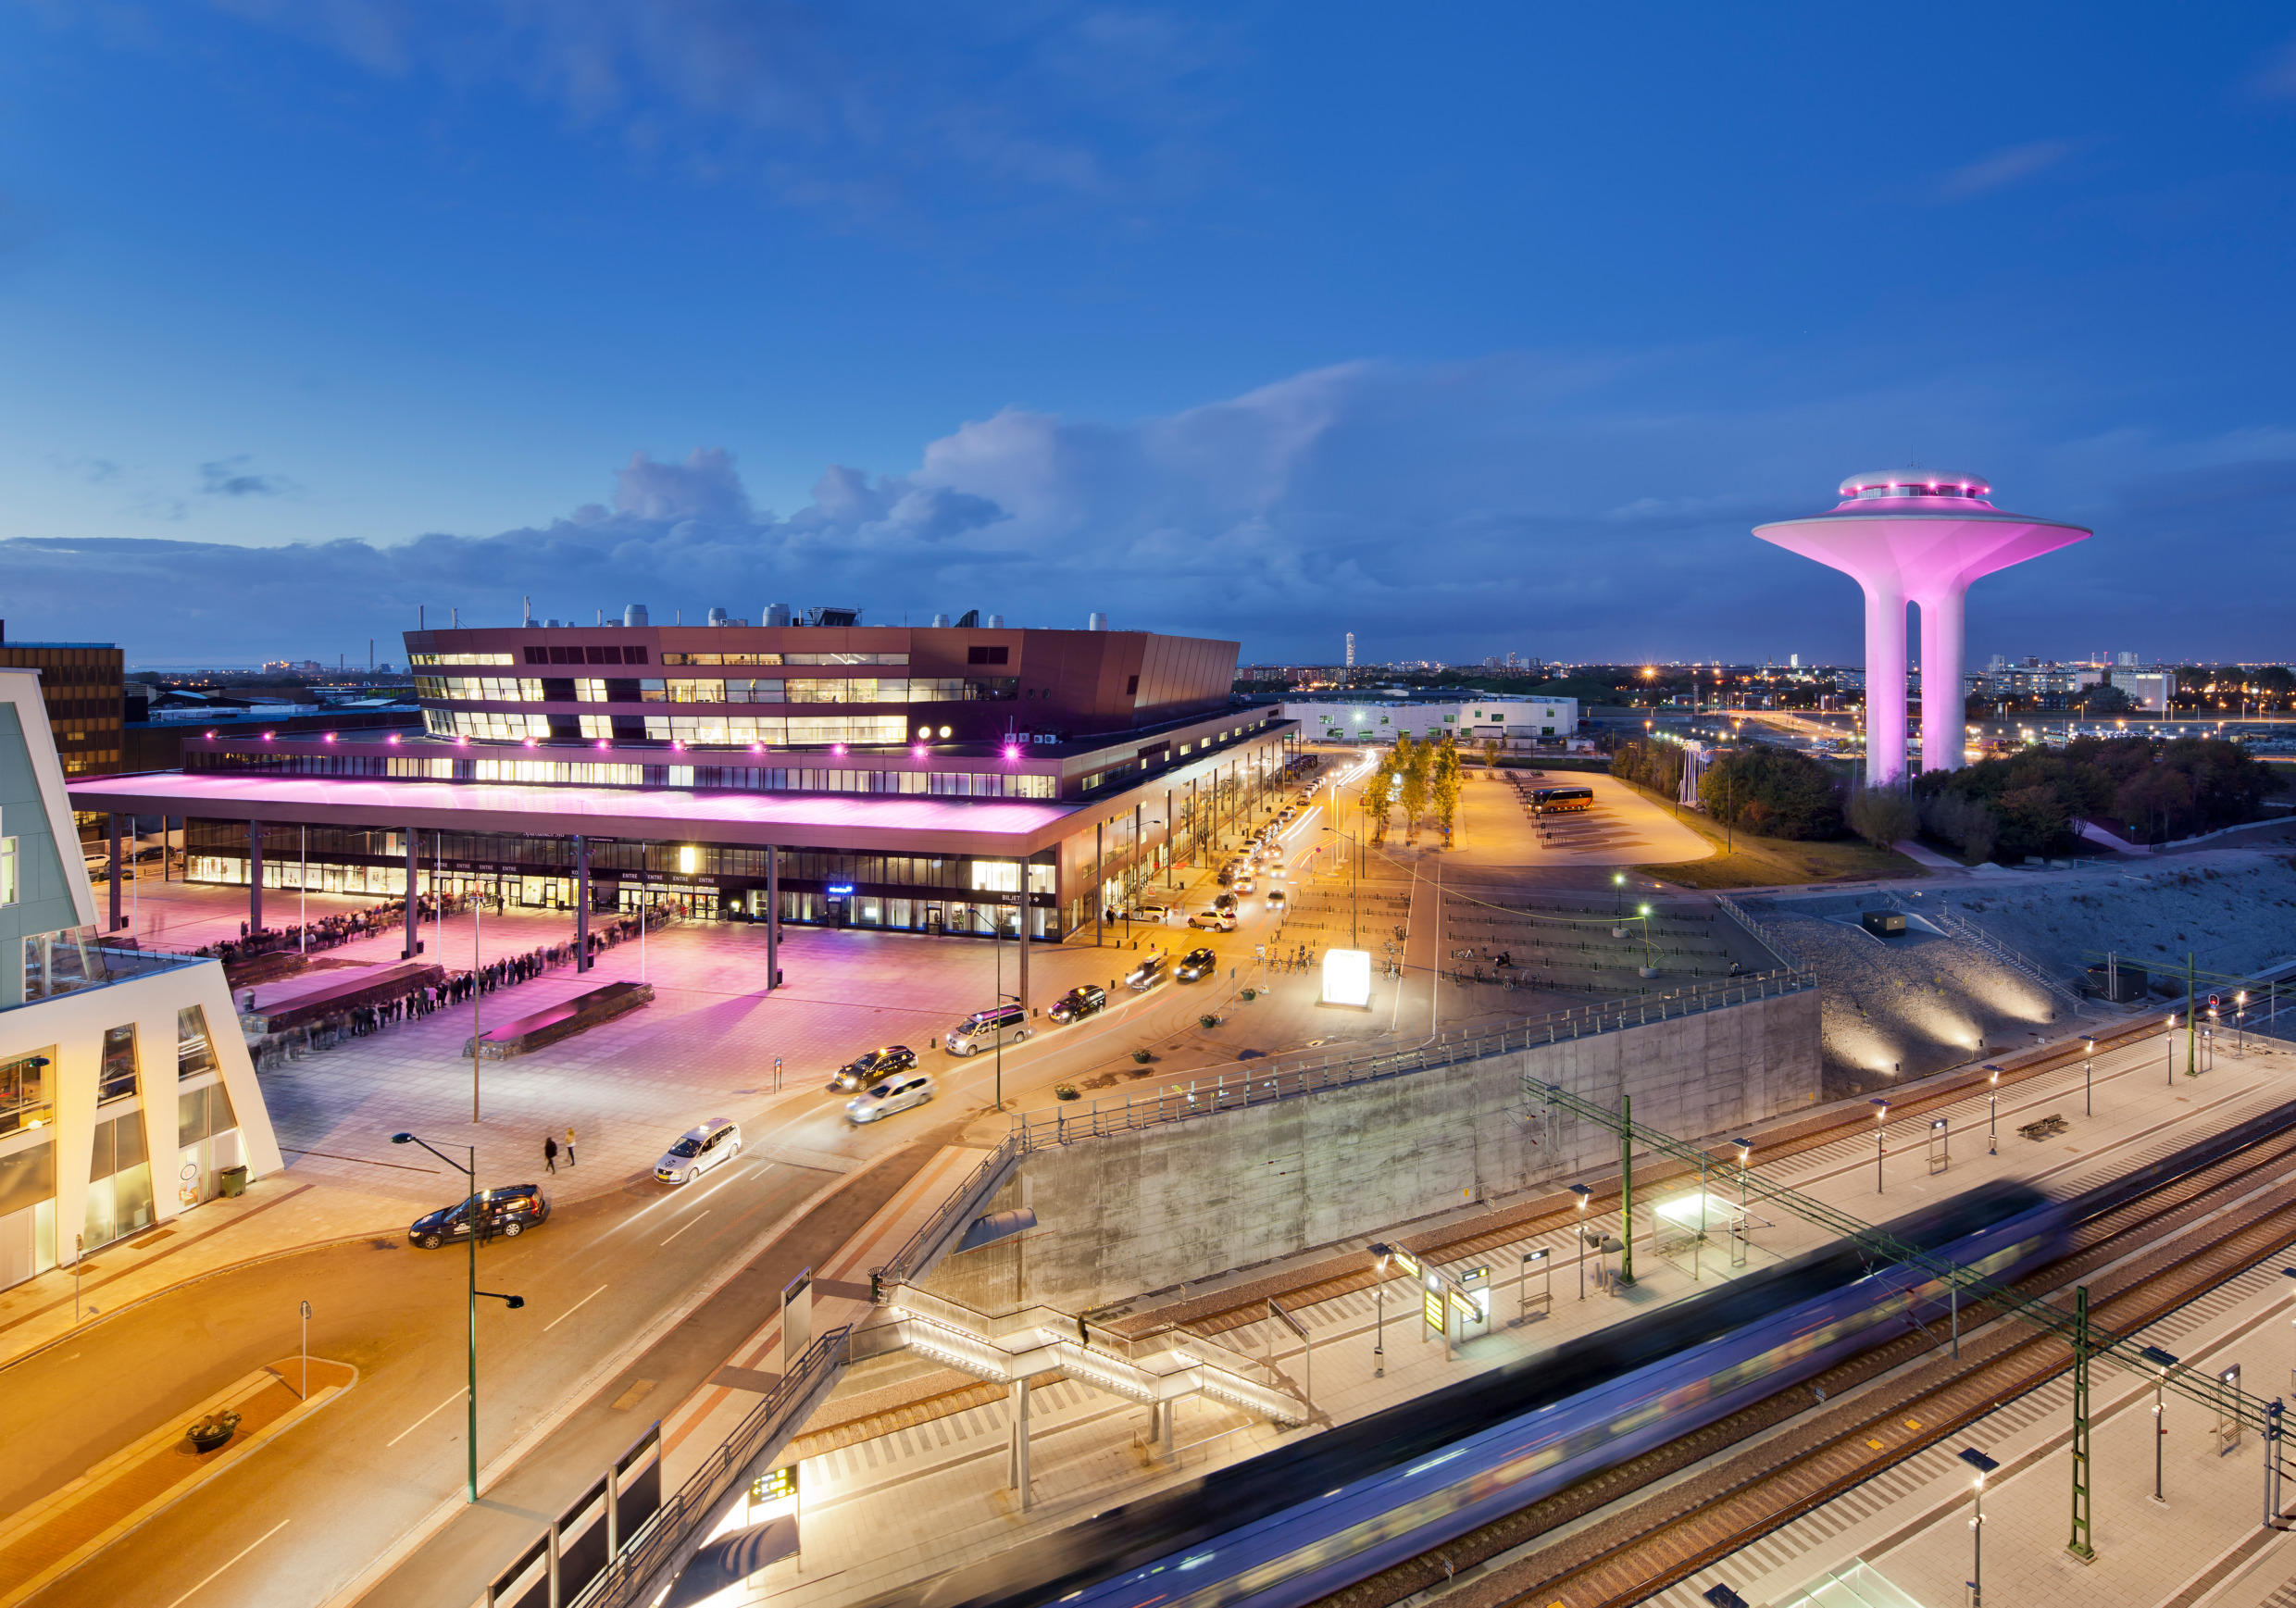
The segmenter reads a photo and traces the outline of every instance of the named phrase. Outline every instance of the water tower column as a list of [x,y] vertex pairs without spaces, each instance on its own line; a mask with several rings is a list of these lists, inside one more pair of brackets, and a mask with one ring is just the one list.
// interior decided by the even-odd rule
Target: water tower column
[[1907,671],[1906,596],[1898,576],[1893,572],[1871,579],[1861,577],[1866,605],[1866,782],[1879,786],[1902,779],[1905,772]]
[[1964,674],[1965,585],[1956,583],[1942,592],[1917,600],[1921,610],[1922,769],[1928,771],[1958,769],[1964,762],[1966,737]]

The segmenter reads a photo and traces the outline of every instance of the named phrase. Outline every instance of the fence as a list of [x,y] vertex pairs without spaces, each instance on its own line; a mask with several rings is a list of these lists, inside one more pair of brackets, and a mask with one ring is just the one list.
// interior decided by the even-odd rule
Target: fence
[[1454,1040],[1445,1035],[1433,1045],[1372,1055],[1217,1072],[1210,1083],[1192,1082],[1112,1103],[1097,1100],[1087,1110],[1016,1113],[1010,1144],[1021,1153],[1084,1139],[1188,1120],[1339,1088],[1406,1075],[1815,989],[1815,974],[1797,969],[1764,974],[1621,1003],[1581,1006]]
[[1767,928],[1753,917],[1735,901],[1721,893],[1716,893],[1713,897],[1717,907],[1754,936],[1788,968],[1799,970],[1802,965],[1791,951]]
[[2072,1004],[2077,1019],[2088,1007],[2080,991],[2048,974],[2040,965],[1995,938],[1978,924],[1953,915],[1941,901],[1937,908],[1916,910],[1894,894],[1887,895],[1890,905],[1909,915],[1918,915],[1953,939],[1976,944],[2003,964],[2035,981]]
[[754,1460],[769,1454],[789,1440],[847,1364],[850,1329],[840,1328],[822,1336],[660,1509],[634,1534],[627,1547],[574,1599],[570,1608],[633,1608],[659,1598],[674,1575],[699,1550],[700,1539],[719,1518]]

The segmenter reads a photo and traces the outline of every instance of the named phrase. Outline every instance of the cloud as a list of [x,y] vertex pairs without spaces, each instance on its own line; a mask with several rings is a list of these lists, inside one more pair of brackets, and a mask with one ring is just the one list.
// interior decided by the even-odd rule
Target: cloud
[[1226,56],[1225,30],[1146,6],[1048,0],[1005,8],[734,0],[212,0],[240,20],[303,39],[388,79],[429,78],[455,88],[506,83],[581,130],[616,134],[633,161],[704,181],[751,181],[781,200],[858,217],[956,205],[1004,205],[1040,196],[1112,200],[1171,187],[1204,160],[1193,139],[1217,113],[1204,75]]
[[2084,142],[2058,139],[2013,145],[1946,174],[1936,185],[1937,199],[1946,202],[1965,200],[2023,181],[2062,163],[2081,149]]
[[[262,548],[167,541],[0,542],[0,589],[44,636],[120,638],[140,663],[360,654],[373,636],[384,659],[401,656],[395,634],[457,606],[465,623],[514,623],[530,595],[537,617],[584,619],[644,602],[658,621],[717,605],[755,620],[769,602],[856,605],[885,624],[978,607],[1022,625],[1072,627],[1103,609],[1121,627],[1237,639],[1250,659],[1329,661],[1352,629],[1365,657],[1478,659],[1505,650],[1552,658],[1857,656],[1863,615],[1853,582],[1752,539],[1753,524],[1828,508],[1841,473],[1915,443],[1931,461],[1965,461],[1992,476],[2000,505],[2094,525],[2098,539],[1987,580],[1971,595],[1970,651],[2069,654],[2108,639],[2162,653],[2258,659],[2285,653],[2276,602],[2296,584],[2296,439],[2268,428],[2180,443],[2124,427],[2062,443],[2031,434],[2062,401],[2035,375],[1969,368],[1944,380],[1851,385],[1766,405],[1745,395],[1746,355],[1719,349],[1612,356],[1515,353],[1449,366],[1356,362],[1318,368],[1177,413],[1111,422],[1014,407],[956,425],[896,472],[830,464],[791,513],[758,506],[731,453],[713,446],[671,460],[638,451],[611,473],[605,496],[555,518],[487,535],[435,532],[391,544],[320,540]],[[2160,590],[2148,579],[2199,549],[2226,554],[2242,586]]]
[[236,498],[251,496],[276,496],[292,485],[283,477],[261,475],[244,472],[244,466],[251,461],[247,454],[230,458],[202,463],[199,467],[201,493]]

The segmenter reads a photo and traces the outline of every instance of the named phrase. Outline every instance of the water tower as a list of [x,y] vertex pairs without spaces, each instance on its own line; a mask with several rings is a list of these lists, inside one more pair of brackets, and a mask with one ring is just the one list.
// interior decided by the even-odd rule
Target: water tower
[[1915,602],[1921,608],[1922,748],[1924,770],[1958,768],[1963,759],[1965,738],[1963,668],[1965,592],[1977,579],[2091,536],[2090,529],[1997,510],[1989,500],[1991,488],[1979,477],[1914,470],[1851,476],[1840,485],[1841,504],[1825,515],[1757,526],[1755,536],[1844,572],[1861,583],[1866,598],[1866,780],[1878,785],[1906,775],[1906,605]]

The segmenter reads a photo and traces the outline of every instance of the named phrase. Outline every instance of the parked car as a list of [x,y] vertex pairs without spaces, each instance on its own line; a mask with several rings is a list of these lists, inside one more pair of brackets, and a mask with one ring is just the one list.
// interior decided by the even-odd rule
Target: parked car
[[936,1091],[934,1081],[929,1074],[912,1071],[884,1080],[847,1103],[846,1113],[848,1121],[856,1125],[880,1120],[885,1116],[930,1101]]
[[692,1183],[702,1174],[739,1153],[742,1141],[738,1125],[726,1117],[712,1118],[686,1131],[656,1163],[653,1175],[659,1181],[680,1184]]
[[973,1013],[950,1030],[943,1041],[948,1053],[965,1057],[997,1047],[1001,1043],[1016,1043],[1029,1038],[1027,1015],[1018,1004],[1006,1004]]
[[1137,991],[1144,991],[1165,978],[1167,968],[1167,958],[1160,953],[1146,955],[1126,978],[1127,986]]
[[1130,911],[1130,918],[1137,921],[1164,922],[1167,917],[1169,907],[1160,903],[1150,902],[1139,904]]
[[551,1208],[547,1193],[541,1185],[530,1183],[483,1190],[477,1197],[429,1213],[414,1221],[407,1233],[411,1243],[430,1250],[451,1241],[468,1240],[475,1221],[483,1239],[515,1237],[548,1219]]
[[864,1089],[892,1073],[915,1067],[918,1062],[915,1052],[905,1045],[890,1045],[867,1052],[835,1072],[828,1087],[831,1092],[849,1092]]
[[1218,957],[1209,946],[1200,946],[1187,952],[1181,958],[1175,974],[1178,982],[1190,982],[1200,979],[1215,971],[1218,963]]
[[1084,984],[1071,990],[1054,1003],[1048,1014],[1056,1022],[1064,1024],[1071,1023],[1104,1008],[1107,991],[1097,984]]

